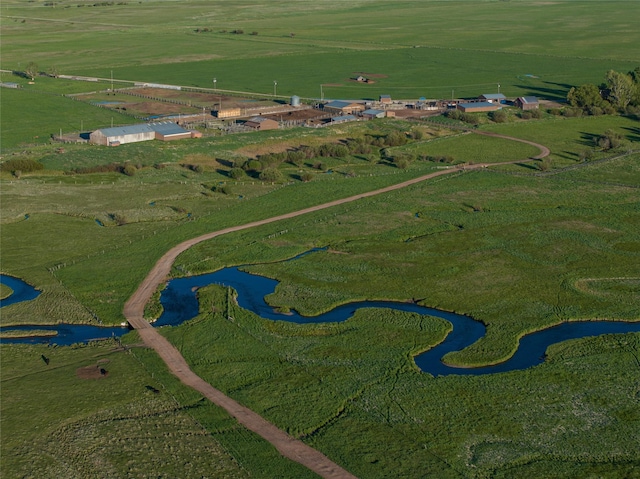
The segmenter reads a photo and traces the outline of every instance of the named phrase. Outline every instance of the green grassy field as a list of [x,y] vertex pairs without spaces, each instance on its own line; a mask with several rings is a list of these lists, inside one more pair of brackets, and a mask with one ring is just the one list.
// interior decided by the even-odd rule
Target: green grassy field
[[529,474],[533,477],[634,477],[640,470],[635,433],[640,420],[636,406],[639,343],[640,335],[608,336],[564,343],[550,348],[546,364],[529,370],[489,376],[434,378],[417,371],[411,356],[437,342],[447,330],[443,320],[392,311],[360,310],[353,319],[341,324],[299,325],[261,320],[229,303],[226,290],[213,286],[200,293],[202,314],[196,320],[166,332],[199,374],[288,431],[322,450],[358,477],[511,477]]
[[[52,478],[56,477],[83,478],[101,475],[116,477],[264,477],[313,477],[305,469],[284,459],[268,444],[239,426],[219,409],[202,401],[201,397],[178,383],[148,351],[135,349],[126,351],[109,341],[84,347],[51,348],[44,346],[2,346],[2,476],[7,478],[28,477]],[[46,383],[46,397],[42,392]]]
[[[33,85],[9,72],[0,73],[2,82],[19,81],[22,89],[0,89],[0,160],[36,160],[46,168],[35,173],[0,173],[1,271],[23,278],[43,291],[35,301],[2,308],[0,324],[121,323],[123,304],[165,250],[190,237],[382,187],[440,169],[443,164],[416,159],[403,170],[385,160],[358,155],[321,159],[330,174],[312,166],[318,159],[280,166],[281,182],[262,182],[255,175],[230,180],[231,163],[267,153],[373,135],[421,130],[425,138],[385,152],[454,157],[457,163],[522,160],[537,152],[526,144],[445,130],[429,123],[386,120],[321,129],[298,129],[220,136],[170,143],[151,142],[111,148],[49,143],[49,135],[136,122],[131,117],[61,96],[109,89],[112,71],[116,87],[130,85],[120,80],[181,84],[222,89],[271,94],[277,79],[278,95],[334,98],[471,97],[492,92],[562,100],[572,85],[603,82],[606,70],[630,71],[639,64],[639,1],[381,1],[150,1],[95,4],[84,0],[54,2],[7,0],[0,7],[3,47],[1,69],[22,71],[31,60],[44,72],[102,77],[91,83],[37,76]],[[421,304],[469,314],[487,325],[487,337],[446,359],[455,364],[487,364],[509,357],[522,334],[566,320],[611,319],[639,320],[640,312],[638,191],[640,155],[600,151],[586,164],[579,155],[609,128],[623,135],[630,150],[638,150],[640,123],[626,117],[553,118],[545,114],[543,119],[495,125],[483,116],[480,128],[541,143],[553,150],[547,172],[538,161],[452,175],[403,190],[206,242],[179,256],[172,276],[211,271],[227,265],[264,263],[246,268],[282,281],[269,303],[313,315],[354,299],[418,300]],[[359,477],[530,478],[636,477],[640,475],[638,393],[640,335],[609,335],[566,342],[549,347],[545,364],[523,371],[478,377],[433,377],[417,370],[412,357],[440,341],[449,329],[443,320],[391,311],[363,310],[344,324],[298,325],[262,320],[238,308],[228,290],[212,286],[201,291],[201,316],[179,327],[163,329],[198,374],[226,393],[324,453]],[[172,377],[154,353],[138,346],[136,333],[123,337],[126,353],[110,342],[81,347],[1,346],[1,477],[15,477],[314,477]],[[133,177],[116,172],[72,173],[103,165],[135,165]],[[316,246],[329,248],[289,263],[279,262]],[[376,82],[365,85],[350,80],[361,72]]]

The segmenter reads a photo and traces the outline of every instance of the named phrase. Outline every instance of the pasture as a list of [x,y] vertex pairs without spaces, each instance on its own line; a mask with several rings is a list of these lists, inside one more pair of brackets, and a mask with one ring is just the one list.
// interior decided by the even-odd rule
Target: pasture
[[[1,325],[61,323],[119,324],[124,303],[163,252],[187,238],[394,184],[447,166],[418,158],[401,168],[392,162],[394,153],[453,157],[456,162],[518,161],[537,152],[529,145],[456,132],[427,122],[382,120],[317,129],[302,128],[220,136],[209,130],[202,140],[130,144],[114,148],[49,143],[49,135],[136,122],[122,111],[99,108],[63,95],[87,93],[96,101],[108,101],[105,90],[141,81],[211,88],[266,95],[285,100],[294,94],[309,98],[456,98],[496,92],[562,100],[572,85],[602,82],[608,69],[626,72],[639,65],[639,1],[563,0],[553,2],[401,1],[171,1],[119,2],[6,0],[0,7],[3,49],[1,69],[22,71],[33,60],[42,72],[101,77],[90,82],[38,76],[33,84],[9,72],[0,72],[2,82],[18,81],[22,89],[1,89],[1,161],[24,160],[45,166],[41,171],[0,172],[1,271],[21,277],[43,291],[35,301],[2,308]],[[495,124],[482,114],[481,129],[542,143],[553,150],[547,172],[535,161],[446,176],[396,192],[215,239],[186,251],[176,261],[171,276],[194,274],[236,264],[281,281],[269,304],[311,315],[359,298],[409,301],[472,315],[487,325],[487,337],[446,359],[457,365],[491,364],[510,356],[522,334],[564,321],[604,318],[634,320],[640,318],[638,201],[639,167],[639,121],[623,117],[555,118]],[[640,474],[638,392],[639,334],[613,335],[566,342],[549,347],[545,364],[527,370],[479,377],[433,377],[417,370],[412,357],[443,339],[449,325],[435,318],[382,310],[363,310],[344,324],[301,325],[266,321],[236,307],[233,291],[211,285],[200,292],[200,316],[164,333],[205,380],[319,450],[359,477],[499,478],[504,477],[634,477]],[[136,332],[113,341],[67,347],[1,345],[2,477],[201,477],[312,477],[171,376],[155,354],[139,346]],[[372,154],[355,154],[280,164],[276,181],[260,180],[256,171],[233,180],[230,169],[260,155],[400,132],[408,138],[418,129],[422,138]],[[589,162],[580,162],[581,153],[610,128],[629,142],[621,151],[598,151]],[[328,248],[292,262],[282,261],[317,246]],[[156,294],[146,313],[151,319],[160,312]],[[376,80],[370,85],[352,81],[359,73]],[[131,176],[119,172],[124,165],[135,167]]]

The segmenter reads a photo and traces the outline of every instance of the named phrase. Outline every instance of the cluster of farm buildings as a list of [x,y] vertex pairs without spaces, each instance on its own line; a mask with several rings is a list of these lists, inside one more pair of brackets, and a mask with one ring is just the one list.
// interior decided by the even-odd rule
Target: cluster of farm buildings
[[[501,92],[492,94],[484,94],[473,100],[452,100],[428,101],[422,98],[415,102],[403,101],[393,101],[390,95],[381,95],[377,101],[337,100],[317,103],[315,106],[319,113],[315,118],[308,118],[301,123],[305,126],[317,127],[353,121],[357,121],[388,117],[394,117],[402,111],[432,111],[436,113],[448,109],[455,108],[463,112],[487,112],[499,110],[507,103],[507,98]],[[199,131],[188,129],[173,121],[156,122],[100,129],[90,133],[89,142],[98,145],[112,146],[154,139],[164,141],[189,138],[197,138],[202,136]],[[299,97],[293,96],[288,107],[280,112],[280,122],[277,115],[265,115],[244,116],[245,112],[238,108],[218,109],[210,113],[215,118],[235,121],[240,129],[235,131],[257,131],[278,129],[283,126],[282,111],[310,110],[311,106],[301,104]],[[539,104],[537,97],[518,97],[512,104],[523,110],[537,109]]]

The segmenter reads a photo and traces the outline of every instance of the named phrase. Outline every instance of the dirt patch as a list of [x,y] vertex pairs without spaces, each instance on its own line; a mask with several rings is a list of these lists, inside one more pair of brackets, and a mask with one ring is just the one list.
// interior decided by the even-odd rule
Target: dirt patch
[[100,359],[95,365],[91,365],[79,368],[76,371],[76,375],[81,379],[89,380],[92,379],[99,379],[107,377],[109,374],[105,367],[110,361],[107,359]]

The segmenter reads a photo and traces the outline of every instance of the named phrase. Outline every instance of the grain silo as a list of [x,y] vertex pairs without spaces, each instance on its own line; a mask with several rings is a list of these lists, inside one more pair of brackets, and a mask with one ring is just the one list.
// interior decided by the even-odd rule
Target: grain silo
[[300,97],[296,95],[295,95],[291,97],[291,106],[295,107],[299,107],[300,105]]

